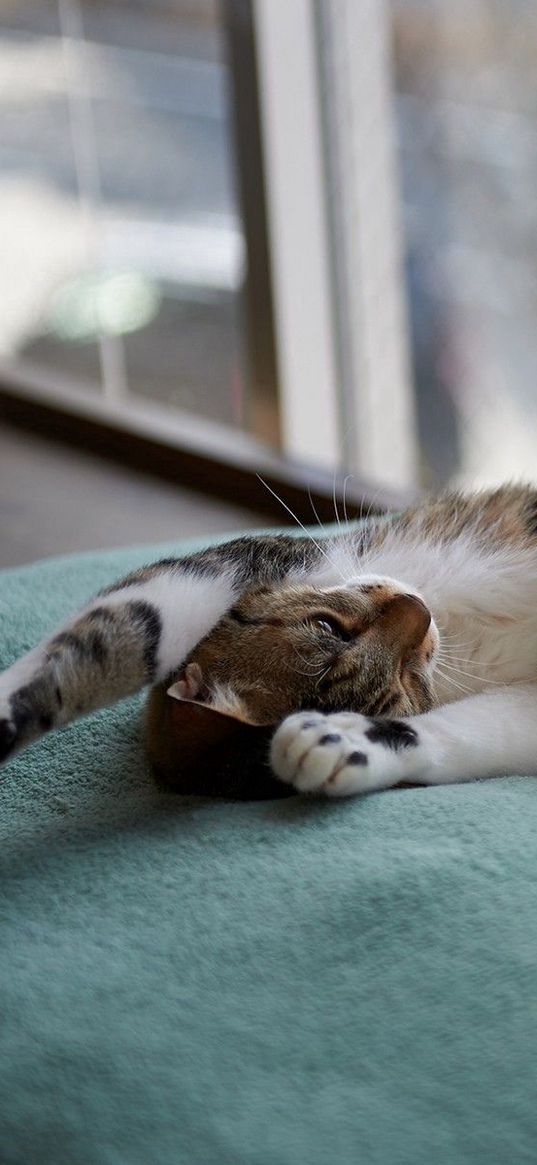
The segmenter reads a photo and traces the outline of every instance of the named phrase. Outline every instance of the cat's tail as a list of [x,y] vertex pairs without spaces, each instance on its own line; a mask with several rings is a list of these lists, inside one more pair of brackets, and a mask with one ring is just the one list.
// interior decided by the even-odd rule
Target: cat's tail
[[0,676],[0,762],[45,733],[99,707],[109,704],[135,692],[149,683],[160,682],[177,669],[196,644],[207,634],[233,602],[237,592],[237,572],[232,563],[224,560],[218,569],[209,569],[202,555],[188,560],[168,560],[137,572],[101,594],[49,639],[20,659]]

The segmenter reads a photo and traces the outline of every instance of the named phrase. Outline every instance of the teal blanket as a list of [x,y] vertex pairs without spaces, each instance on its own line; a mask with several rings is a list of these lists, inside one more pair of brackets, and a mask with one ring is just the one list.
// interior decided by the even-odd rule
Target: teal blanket
[[[537,1160],[537,780],[515,777],[466,786],[389,791],[346,802],[290,800],[235,804],[175,796],[156,790],[142,760],[139,701],[133,699],[48,738],[6,767],[1,786],[0,1159],[3,1165],[476,1165],[519,1165]],[[174,549],[168,546],[53,560],[0,575],[0,663],[7,665],[95,590],[128,569]]]

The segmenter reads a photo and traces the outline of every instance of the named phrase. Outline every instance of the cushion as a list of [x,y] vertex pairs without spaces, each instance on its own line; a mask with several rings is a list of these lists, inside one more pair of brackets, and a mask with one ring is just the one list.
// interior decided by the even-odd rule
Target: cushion
[[[339,1165],[430,1165],[535,1161],[537,1130],[535,1095],[537,969],[537,781],[516,776],[459,786],[386,791],[360,799],[331,802],[300,797],[246,804],[180,797],[155,788],[141,748],[140,699],[131,699],[48,737],[4,768],[0,793],[1,929],[0,1156],[4,1165]],[[55,559],[0,574],[0,663],[6,666],[100,587],[134,567],[179,549],[168,545]]]

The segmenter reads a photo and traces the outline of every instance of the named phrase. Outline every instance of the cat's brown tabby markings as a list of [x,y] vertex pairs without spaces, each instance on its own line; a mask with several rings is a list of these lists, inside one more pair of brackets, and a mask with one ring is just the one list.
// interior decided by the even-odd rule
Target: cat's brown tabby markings
[[448,494],[388,519],[372,519],[327,538],[277,536],[239,539],[182,559],[169,559],[137,571],[104,591],[52,638],[18,661],[0,677],[0,758],[8,756],[50,729],[148,684],[156,685],[156,702],[194,658],[200,669],[202,699],[212,700],[214,691],[264,722],[288,717],[274,738],[271,755],[276,775],[296,788],[340,795],[379,788],[407,779],[438,783],[516,770],[527,773],[537,766],[537,511],[537,492],[531,487],[511,486],[473,495]]

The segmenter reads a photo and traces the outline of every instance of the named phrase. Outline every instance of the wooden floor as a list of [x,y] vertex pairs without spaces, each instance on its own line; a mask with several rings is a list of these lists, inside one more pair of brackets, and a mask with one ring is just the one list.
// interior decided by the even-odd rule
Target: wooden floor
[[227,534],[271,525],[270,521],[251,511],[207,498],[68,447],[3,424],[0,428],[0,567],[14,566],[56,554],[200,536],[217,533]]

